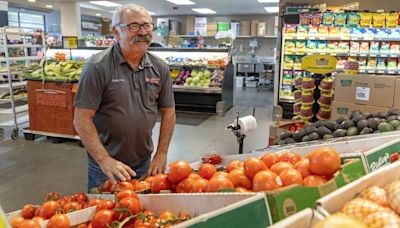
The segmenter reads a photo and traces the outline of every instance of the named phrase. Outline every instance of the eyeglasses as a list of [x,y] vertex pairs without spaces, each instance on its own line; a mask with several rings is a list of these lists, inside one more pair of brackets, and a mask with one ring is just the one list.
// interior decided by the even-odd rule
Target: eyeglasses
[[133,22],[129,24],[118,24],[118,26],[127,28],[131,31],[133,32],[137,32],[143,27],[145,31],[149,32],[150,31],[154,31],[155,29],[155,27],[153,23],[149,23],[139,24],[135,22]]

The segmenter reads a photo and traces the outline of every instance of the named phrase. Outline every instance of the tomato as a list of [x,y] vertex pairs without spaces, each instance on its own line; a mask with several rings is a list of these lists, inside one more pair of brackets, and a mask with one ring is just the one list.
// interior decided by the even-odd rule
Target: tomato
[[247,189],[251,189],[252,187],[252,183],[250,180],[246,175],[243,169],[233,169],[228,175],[228,179],[233,183],[235,188],[238,187],[242,187]]
[[179,193],[190,193],[192,188],[193,182],[195,179],[188,177],[186,177],[186,178],[179,182],[176,186],[176,188],[174,192]]
[[65,196],[60,200],[59,201],[60,205],[62,206],[66,204],[67,203],[71,202],[75,202],[75,198],[72,196]]
[[293,152],[287,152],[283,154],[282,154],[279,160],[281,162],[288,162],[292,164],[293,165],[297,163],[297,162],[301,160],[301,158],[297,153]]
[[31,219],[39,223],[43,221],[45,221],[45,219],[41,217],[34,217]]
[[321,185],[327,182],[328,181],[324,178],[320,176],[316,175],[310,175],[303,179],[303,185],[306,187],[316,187]]
[[178,215],[179,219],[181,219],[183,221],[187,220],[192,218],[193,217],[189,214],[183,212],[179,212],[179,217]]
[[82,209],[82,206],[77,202],[69,202],[62,206],[62,211],[65,213],[67,213],[75,211]]
[[56,201],[60,199],[61,198],[59,194],[56,192],[51,192],[49,193],[45,196],[44,201]]
[[152,180],[154,177],[152,176],[150,176],[146,178],[145,181],[150,184]]
[[105,209],[113,209],[115,205],[115,203],[111,200],[101,200],[99,204],[97,206],[96,211],[99,211]]
[[15,217],[13,218],[9,221],[12,228],[17,228],[26,220],[21,216],[17,216],[19,217]]
[[79,228],[86,228],[89,226],[87,224],[83,223],[84,224],[80,224],[76,227]]
[[129,211],[130,212],[124,211],[119,211],[117,210],[114,214],[114,219],[121,221],[123,220],[130,215],[134,215],[140,213],[143,209],[143,207],[141,203],[136,198],[126,197],[127,198],[123,198],[119,203],[118,202],[115,208],[121,209],[125,209]]
[[22,217],[26,219],[30,219],[34,217],[36,209],[32,204],[28,204],[24,205],[24,206],[21,211]]
[[134,186],[139,182],[141,181],[137,179],[132,179],[128,181]]
[[163,222],[171,220],[174,220],[175,218],[175,216],[173,212],[169,211],[164,211],[162,212],[161,212],[159,217],[161,220]]
[[113,223],[114,214],[115,212],[111,210],[107,209],[104,209],[97,212],[96,213],[93,218],[91,223],[93,228],[106,228],[111,227],[112,221]]
[[112,193],[114,192],[113,187],[113,185],[110,179],[109,179],[103,183],[102,187],[102,191],[104,192],[108,192]]
[[177,160],[179,161],[174,162],[169,165],[168,180],[172,183],[177,183],[179,182],[188,176],[192,173],[192,168],[189,163],[186,162],[181,160]]
[[102,200],[97,198],[93,199],[91,199],[88,204],[89,207],[96,206],[100,203],[101,203]]
[[37,221],[33,220],[26,220],[22,222],[18,228],[41,228],[40,224]]
[[330,176],[332,175],[340,169],[341,164],[339,155],[333,148],[329,147],[322,147],[317,149],[313,152],[312,153],[309,158],[309,166],[310,170],[313,174]]
[[158,193],[162,190],[170,190],[171,186],[171,183],[168,178],[167,175],[163,174],[157,174],[153,179],[151,183],[150,184],[151,191],[154,193]]
[[136,183],[134,187],[135,187],[135,191],[144,191],[150,189],[150,183],[146,181],[141,181],[137,183]]
[[257,192],[262,191],[268,191],[277,189],[281,186],[277,183],[277,178],[278,176],[274,172],[266,170],[262,170],[264,171],[261,171],[254,176],[253,183],[253,191]]
[[211,179],[213,175],[217,172],[216,167],[214,165],[207,163],[206,164],[202,164],[199,169],[199,174],[203,179],[207,179],[207,180]]
[[50,219],[47,225],[47,228],[70,228],[70,222],[68,218],[65,214],[56,214]]
[[219,171],[217,172],[212,176],[215,177],[221,177],[228,178],[228,173],[223,171]]
[[294,167],[291,163],[285,162],[279,162],[273,165],[272,166],[270,170],[271,171],[279,175],[283,170],[289,169],[293,169]]
[[189,191],[195,193],[202,192],[206,192],[206,188],[208,183],[208,180],[204,179],[197,179],[192,182],[191,191]]
[[123,199],[123,198],[130,197],[138,199],[138,197],[134,190],[129,189],[125,189],[123,190],[117,194],[117,200],[119,201]]
[[242,162],[238,160],[233,160],[235,161],[231,161],[228,165],[226,169],[226,173],[227,171],[228,173],[235,169],[242,168],[243,168],[243,162]]
[[203,178],[198,174],[194,173],[193,173],[192,173],[187,177],[192,179],[194,180],[201,179]]
[[36,217],[40,217],[44,218],[40,215],[41,211],[42,205],[38,207],[35,212],[34,216]]
[[248,159],[244,161],[244,171],[247,177],[251,180],[252,180],[255,175],[259,172],[263,170],[268,170],[267,166],[261,160],[257,158],[251,157],[253,158],[248,158]]
[[235,187],[235,192],[251,192],[251,191],[242,187],[237,187],[236,189]]
[[260,158],[268,168],[271,168],[272,165],[278,162],[279,162],[280,158],[280,156],[278,154],[274,153],[269,153],[264,155]]
[[311,172],[309,168],[309,159],[307,158],[303,158],[303,159],[296,163],[294,167],[301,173],[303,178],[307,177],[307,176],[311,175]]
[[78,202],[87,202],[88,200],[88,198],[86,194],[82,192],[77,192],[79,193],[75,193],[73,197],[74,197],[74,199]]
[[288,186],[294,184],[303,184],[303,179],[301,174],[298,170],[294,169],[287,169],[283,171],[282,171],[279,176],[282,182],[283,187],[284,186]]
[[209,180],[206,188],[206,192],[216,192],[222,189],[230,189],[234,188],[234,186],[232,182],[227,178],[221,177],[214,177]]
[[125,181],[124,182],[120,182],[119,181],[118,186],[121,190],[128,189],[135,191],[134,190],[134,185],[132,183]]
[[42,206],[39,213],[39,216],[44,218],[46,219],[50,219],[54,214],[55,216],[56,211],[60,206],[60,204],[56,201],[46,201]]

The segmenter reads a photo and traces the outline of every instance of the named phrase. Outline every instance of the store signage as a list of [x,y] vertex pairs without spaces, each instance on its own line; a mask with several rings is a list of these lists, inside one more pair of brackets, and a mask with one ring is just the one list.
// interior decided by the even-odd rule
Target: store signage
[[64,49],[74,49],[78,48],[78,38],[75,36],[63,36],[62,39],[62,45]]
[[390,145],[384,146],[383,148],[374,150],[369,153],[365,154],[365,157],[367,165],[369,172],[375,171],[376,170],[383,166],[387,165],[397,160],[396,156],[397,157],[399,153],[400,149],[400,142],[395,142],[397,143],[393,143]]
[[302,58],[302,69],[306,71],[318,74],[325,74],[330,73],[336,70],[336,65],[337,61],[336,57],[335,57],[328,55],[310,55],[312,56],[307,56]]

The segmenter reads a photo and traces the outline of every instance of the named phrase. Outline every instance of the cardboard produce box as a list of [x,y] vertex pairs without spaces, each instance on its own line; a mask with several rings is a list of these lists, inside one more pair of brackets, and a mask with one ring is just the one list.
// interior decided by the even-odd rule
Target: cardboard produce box
[[358,196],[360,192],[369,187],[374,186],[383,187],[388,184],[392,182],[400,179],[400,162],[396,162],[377,171],[369,174],[332,193],[324,197],[317,201],[317,210],[321,212],[325,215],[332,214],[341,210],[342,206],[347,202],[353,199]]
[[267,28],[267,23],[265,22],[258,22],[257,27],[257,36],[266,36]]
[[243,36],[250,36],[251,25],[250,21],[246,21],[248,20],[244,21],[240,21],[240,35]]
[[324,218],[325,217],[315,210],[311,209],[312,208],[308,208],[298,213],[270,226],[270,228],[304,228],[311,227],[313,226]]
[[250,35],[253,36],[257,36],[257,26],[259,21],[257,20],[251,20],[251,24]]
[[[353,111],[357,110],[362,111],[373,113],[382,112],[386,112],[390,110],[390,108],[386,107],[375,106],[356,104],[352,103],[342,102],[334,100],[332,104],[331,113],[331,119],[334,120],[342,116],[350,116],[352,112]],[[336,98],[336,92],[335,94],[335,100]]]
[[394,101],[395,90],[396,82],[397,77],[392,76],[378,75],[360,75],[338,74],[335,78],[335,94],[334,101],[341,102],[366,105],[373,106],[385,107],[389,108],[393,107]]

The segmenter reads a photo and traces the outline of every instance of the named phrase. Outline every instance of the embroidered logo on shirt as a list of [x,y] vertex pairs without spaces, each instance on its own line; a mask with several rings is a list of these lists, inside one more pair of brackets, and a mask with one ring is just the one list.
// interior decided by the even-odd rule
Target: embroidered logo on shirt
[[145,80],[147,80],[145,81],[151,84],[154,84],[159,85],[160,81],[160,78],[155,77],[149,78],[147,76]]

